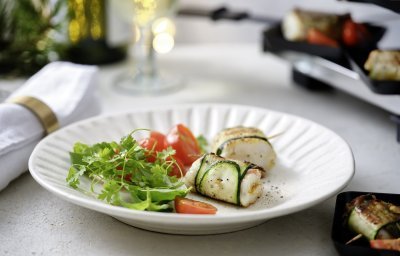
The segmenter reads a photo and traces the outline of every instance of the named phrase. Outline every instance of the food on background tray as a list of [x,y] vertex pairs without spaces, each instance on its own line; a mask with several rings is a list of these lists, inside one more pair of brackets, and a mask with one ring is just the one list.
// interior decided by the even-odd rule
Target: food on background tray
[[375,249],[379,249],[392,250],[400,251],[400,238],[398,239],[385,239],[371,240],[370,242],[370,246]]
[[319,30],[315,28],[310,28],[307,34],[307,42],[311,44],[323,45],[333,47],[337,47],[339,46],[338,42],[325,34]]
[[300,42],[309,42],[307,43],[333,47],[337,47],[341,44],[350,47],[354,47],[364,43],[370,39],[369,33],[365,25],[354,22],[349,14],[340,15],[328,13],[312,11],[308,11],[299,9],[294,9],[283,18],[282,25],[282,32],[285,39],[289,41]]
[[378,239],[391,239],[400,237],[400,207],[383,201],[378,199],[372,195],[363,195],[353,199],[347,206],[348,214],[348,227],[356,233],[361,234],[369,240]]
[[366,26],[363,24],[355,22],[349,17],[349,18],[344,21],[342,29],[342,33],[341,37],[342,43],[346,46],[351,47],[355,47],[366,44],[371,40],[371,35]]
[[370,52],[367,60],[364,65],[365,70],[369,71],[369,75],[371,79],[378,80],[393,80],[400,81],[400,51],[392,50],[375,50]]
[[216,153],[216,155],[226,158],[250,162],[261,167],[266,171],[270,170],[275,164],[276,158],[276,154],[271,144],[265,135],[260,129],[252,127],[244,127],[240,126],[238,127],[228,128],[221,131],[215,137],[212,146],[212,152]]
[[209,153],[195,161],[187,173],[186,172],[185,181],[187,186],[193,187],[194,191],[202,195],[230,203],[240,206],[246,207],[255,202],[261,195],[263,187],[261,181],[262,173],[266,171],[252,163],[236,160],[223,158],[212,153]]
[[334,39],[339,39],[341,35],[341,30],[339,26],[348,15],[341,16],[334,14],[325,13],[312,11],[308,11],[299,9],[294,9],[287,14],[284,18],[282,24],[283,35],[287,40],[292,41],[305,41],[307,38],[308,31],[313,28],[318,30],[323,33],[330,35]]
[[400,207],[390,203],[378,199],[373,195],[368,194],[359,196],[354,199],[346,206],[347,210],[347,225],[349,229],[360,236],[364,237],[370,241],[370,245],[375,248],[381,247],[386,247],[385,249],[395,248],[396,246],[400,247],[399,241],[400,235]]

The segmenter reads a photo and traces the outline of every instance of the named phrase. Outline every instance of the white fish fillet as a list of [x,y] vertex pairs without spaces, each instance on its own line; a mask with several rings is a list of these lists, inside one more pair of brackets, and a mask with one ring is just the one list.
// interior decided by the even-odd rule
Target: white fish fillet
[[251,127],[236,127],[232,128],[229,128],[222,131],[215,137],[212,147],[212,151],[225,158],[234,159],[236,160],[247,161],[261,167],[267,171],[274,167],[276,160],[276,154],[271,144],[261,130]]

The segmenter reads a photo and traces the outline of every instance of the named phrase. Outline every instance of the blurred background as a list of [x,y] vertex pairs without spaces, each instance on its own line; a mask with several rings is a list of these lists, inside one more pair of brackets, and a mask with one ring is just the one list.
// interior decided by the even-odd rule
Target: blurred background
[[[354,20],[360,22],[368,22],[381,24],[389,28],[381,43],[382,47],[399,47],[395,44],[400,40],[400,18],[399,14],[373,4],[330,0],[284,0],[280,1],[264,0],[233,0],[229,1],[217,0],[194,1],[190,0],[182,0],[179,5],[183,8],[192,7],[200,7],[214,9],[222,6],[226,6],[233,10],[246,11],[257,16],[261,16],[273,18],[279,21],[286,14],[295,7],[299,7],[303,9],[320,11],[340,14],[350,12]],[[262,30],[264,30],[268,24],[249,22],[245,22],[223,21],[215,22],[208,20],[196,18],[178,18],[177,23],[178,31],[176,43],[194,43],[217,42],[236,42],[240,43],[249,42],[261,42]]]
[[[0,74],[4,77],[11,76],[30,76],[47,63],[56,60],[70,60],[74,62],[86,64],[104,64],[116,62],[126,58],[128,49],[136,39],[134,35],[138,35],[138,31],[132,25],[134,14],[132,8],[132,0],[21,0],[17,1],[3,0],[0,3]],[[175,9],[193,9],[214,10],[221,7],[227,7],[234,11],[243,11],[253,15],[279,21],[287,13],[295,7],[311,10],[324,11],[334,13],[350,13],[355,21],[376,23],[388,28],[383,38],[380,42],[379,48],[397,48],[400,35],[400,22],[399,15],[384,8],[371,4],[329,0],[307,0],[299,1],[291,0],[277,1],[255,0],[247,1],[241,0],[221,1],[210,0],[200,1],[186,0],[176,1],[170,0],[167,5],[173,5]],[[162,24],[158,29],[165,29],[173,37],[160,37],[155,45],[157,52],[169,52],[177,44],[236,43],[253,43],[262,45],[262,31],[272,24],[245,20],[239,21],[226,20],[214,21],[205,17],[197,17],[179,16],[174,19],[175,25],[172,30],[170,25]]]

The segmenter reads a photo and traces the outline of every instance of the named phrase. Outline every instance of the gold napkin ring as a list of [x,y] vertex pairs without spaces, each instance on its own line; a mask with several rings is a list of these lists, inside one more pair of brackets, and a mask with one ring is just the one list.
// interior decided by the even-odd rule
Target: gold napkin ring
[[46,132],[46,135],[51,133],[59,128],[59,124],[56,116],[50,108],[50,107],[43,102],[42,101],[30,96],[21,96],[10,99],[6,102],[18,104],[27,108],[28,109],[37,116],[44,128]]

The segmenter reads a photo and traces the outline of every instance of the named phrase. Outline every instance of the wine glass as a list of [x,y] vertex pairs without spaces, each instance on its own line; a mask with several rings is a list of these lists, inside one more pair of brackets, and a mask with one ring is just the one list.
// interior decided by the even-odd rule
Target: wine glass
[[134,22],[136,30],[135,37],[139,39],[134,43],[134,58],[135,66],[133,70],[118,77],[116,83],[117,88],[124,92],[135,94],[154,94],[170,92],[174,91],[180,88],[182,85],[181,79],[175,76],[160,72],[157,65],[155,53],[153,45],[154,34],[152,26],[159,18],[171,17],[175,14],[177,7],[178,0],[133,0],[134,16]]

